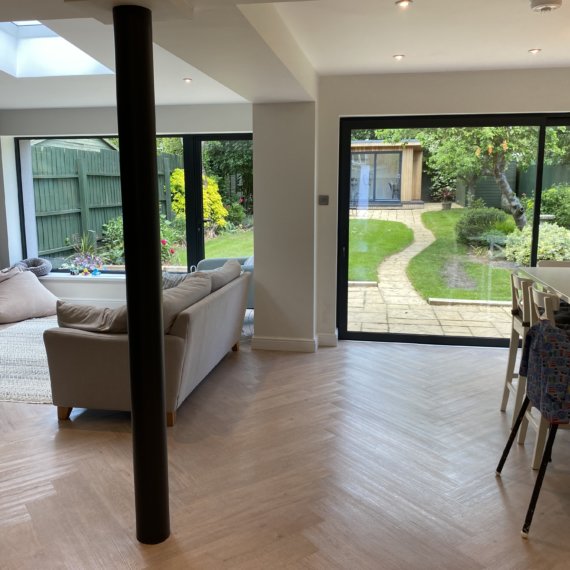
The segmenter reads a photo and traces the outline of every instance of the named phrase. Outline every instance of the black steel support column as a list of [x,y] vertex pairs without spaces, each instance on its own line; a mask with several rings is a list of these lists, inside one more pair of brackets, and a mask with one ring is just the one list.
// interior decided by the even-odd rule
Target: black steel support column
[[156,139],[151,12],[145,8],[129,4],[113,8],[116,66],[117,104],[125,252],[131,386],[134,477],[137,539],[144,544],[154,544],[164,541],[170,534],[164,379],[164,361],[160,248],[159,203],[157,184]]

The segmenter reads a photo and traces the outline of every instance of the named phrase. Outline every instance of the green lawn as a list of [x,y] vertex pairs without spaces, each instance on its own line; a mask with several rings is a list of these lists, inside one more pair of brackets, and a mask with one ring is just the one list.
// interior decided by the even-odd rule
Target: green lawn
[[378,266],[386,257],[408,247],[413,241],[413,231],[403,223],[377,220],[350,220],[349,229],[349,281],[378,281]]
[[[468,247],[457,242],[455,236],[455,226],[462,213],[461,209],[453,209],[448,211],[435,211],[422,213],[422,220],[425,226],[433,232],[437,240],[411,260],[407,270],[408,277],[419,294],[426,298],[445,298],[483,300],[510,300],[510,272],[506,269],[491,267],[485,263],[471,262],[467,257]],[[451,264],[460,270],[464,271],[466,276],[475,282],[474,288],[449,287],[443,274]]]
[[[247,257],[253,255],[253,228],[245,231],[233,232],[224,233],[214,238],[205,240],[205,252],[206,258],[227,257]],[[186,248],[177,251],[176,257],[172,264],[185,266],[187,262]]]

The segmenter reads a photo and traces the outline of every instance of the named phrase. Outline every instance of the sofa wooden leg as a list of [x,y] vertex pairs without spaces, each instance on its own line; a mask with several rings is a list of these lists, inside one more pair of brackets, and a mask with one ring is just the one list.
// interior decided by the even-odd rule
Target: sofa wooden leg
[[173,412],[167,412],[167,427],[173,427],[175,423],[176,419],[176,413],[175,411]]
[[68,407],[58,406],[57,408],[57,412],[58,420],[60,421],[64,421],[69,420],[70,416],[71,413],[73,408],[72,407]]
[[239,340],[237,343],[232,346],[232,351],[235,352],[239,351],[240,347],[240,345]]

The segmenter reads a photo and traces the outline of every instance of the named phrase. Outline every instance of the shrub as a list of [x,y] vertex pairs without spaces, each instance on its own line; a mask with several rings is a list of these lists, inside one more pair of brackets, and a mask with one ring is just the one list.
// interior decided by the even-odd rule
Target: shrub
[[239,202],[233,202],[227,210],[228,212],[227,221],[235,226],[241,226],[244,220],[246,214],[242,206]]
[[170,176],[171,206],[173,211],[177,214],[185,214],[185,189],[184,170],[179,168],[173,170]]
[[173,240],[176,244],[186,245],[186,218],[184,213],[178,213],[172,221],[171,219],[171,228]]
[[475,198],[473,198],[469,201],[468,208],[475,209],[479,209],[486,208],[486,203],[484,199],[479,197]]
[[113,264],[124,264],[124,249],[123,226],[123,221],[122,216],[118,217],[110,220],[102,226],[102,241],[105,257],[108,263]]
[[[223,205],[218,186],[214,178],[212,177],[203,176],[203,214],[205,230],[210,235],[215,235],[218,229],[224,228],[226,224],[226,219],[228,212]],[[172,171],[170,178],[171,200],[172,210],[178,215],[185,215],[185,192],[184,169],[176,169]],[[185,230],[183,238],[180,234],[176,242],[181,243],[180,240],[185,239]]]
[[203,208],[204,226],[207,233],[214,236],[219,228],[223,229],[226,225],[226,219],[228,212],[224,206],[218,189],[218,185],[212,177],[203,176]]
[[509,235],[517,229],[517,227],[513,217],[507,214],[505,219],[501,220],[497,222],[493,225],[493,229],[505,235]]
[[[550,214],[555,216],[554,222],[558,225],[570,229],[570,186],[557,186],[543,191],[541,202],[541,214]],[[532,223],[534,207],[534,199],[525,196],[521,199],[527,218],[527,220]]]
[[[124,256],[123,217],[120,216],[109,221],[102,226],[104,256],[107,263],[112,264],[124,264]],[[177,215],[174,221],[167,220],[166,216],[161,213],[160,219],[161,255],[162,261],[169,261],[173,254],[170,250],[177,244],[185,244],[185,218],[183,214]]]
[[496,230],[500,231],[501,226],[508,223],[507,221],[508,217],[506,213],[496,208],[467,208],[458,221],[456,227],[456,233],[458,241],[466,244],[483,243],[488,243],[484,235],[492,230]]
[[[570,259],[570,230],[556,224],[544,223],[540,225],[537,260],[556,260],[561,261]],[[513,261],[521,265],[528,266],[530,263],[530,258],[532,235],[532,228],[530,224],[527,224],[522,231],[517,231],[510,234],[507,238],[505,250],[507,260]]]
[[555,216],[554,222],[558,225],[570,229],[570,186],[560,186],[551,188],[543,192],[541,202],[541,214],[551,214]]

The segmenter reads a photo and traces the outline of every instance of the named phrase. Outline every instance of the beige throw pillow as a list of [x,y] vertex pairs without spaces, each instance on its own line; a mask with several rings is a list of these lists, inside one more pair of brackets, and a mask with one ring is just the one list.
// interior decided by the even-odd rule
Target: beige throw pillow
[[221,288],[241,275],[241,265],[238,260],[233,259],[225,262],[223,266],[214,270],[208,271],[201,271],[194,274],[197,275],[210,275],[212,282],[212,292],[213,292]]
[[22,272],[23,270],[22,268],[17,266],[13,266],[13,267],[6,268],[1,270],[0,273],[0,283],[13,277],[18,274]]
[[179,313],[183,310],[205,297],[212,291],[212,281],[209,274],[191,273],[177,286],[163,291],[163,312],[164,330],[166,334],[169,331]]
[[20,321],[32,318],[39,318],[56,314],[56,306],[57,298],[45,288],[33,273],[27,271],[15,273],[12,277],[0,282],[0,324]]
[[[127,333],[127,309],[125,305],[115,309],[76,304],[58,301],[57,306],[58,323],[60,327],[73,328],[91,332],[115,334]],[[184,309],[208,295],[211,290],[211,280],[209,275],[190,274],[177,286],[163,291],[163,320],[165,334],[169,331],[179,313]]]
[[127,312],[126,305],[113,309],[108,308],[91,306],[58,301],[57,304],[57,318],[59,327],[73,328],[86,331],[93,332],[115,334],[127,333]]

